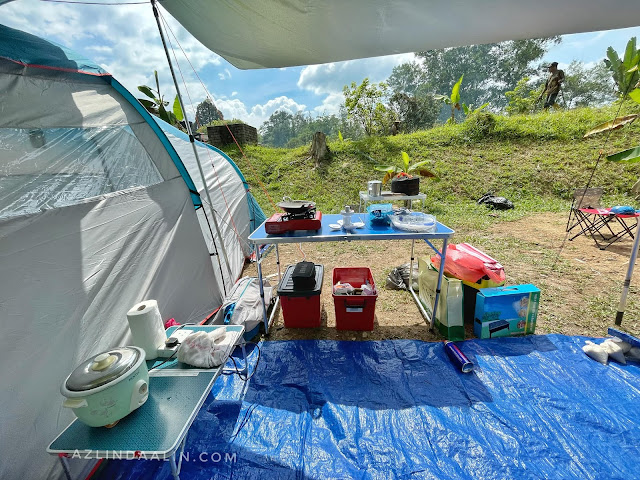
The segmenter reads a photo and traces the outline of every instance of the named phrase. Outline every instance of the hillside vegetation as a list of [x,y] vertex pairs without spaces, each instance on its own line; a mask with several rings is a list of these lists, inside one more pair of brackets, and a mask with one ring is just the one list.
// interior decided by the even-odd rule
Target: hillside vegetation
[[[566,111],[558,110],[531,115],[501,116],[481,113],[455,125],[445,125],[419,132],[394,136],[372,137],[357,141],[330,139],[329,144],[333,157],[317,166],[309,156],[309,146],[290,149],[250,146],[243,148],[246,159],[235,146],[226,150],[244,173],[254,195],[267,215],[276,210],[268,196],[276,203],[284,196],[315,201],[323,213],[338,213],[345,204],[358,205],[358,191],[366,190],[367,180],[382,179],[383,173],[373,170],[375,165],[401,164],[401,151],[407,152],[413,163],[428,159],[440,180],[421,178],[421,191],[428,196],[423,208],[454,228],[475,228],[502,220],[513,220],[532,213],[567,210],[574,190],[585,186],[593,173],[590,185],[605,187],[604,203],[637,205],[629,191],[640,175],[640,164],[617,164],[602,158],[594,172],[599,153],[605,143],[607,133],[583,140],[584,133],[595,125],[613,119],[620,105],[598,109],[584,108]],[[640,144],[640,125],[633,124],[611,133],[604,154],[612,153]],[[495,215],[487,215],[487,208],[474,202],[487,191],[506,197],[515,203],[515,209]],[[620,114],[638,111],[636,105],[623,104]]]

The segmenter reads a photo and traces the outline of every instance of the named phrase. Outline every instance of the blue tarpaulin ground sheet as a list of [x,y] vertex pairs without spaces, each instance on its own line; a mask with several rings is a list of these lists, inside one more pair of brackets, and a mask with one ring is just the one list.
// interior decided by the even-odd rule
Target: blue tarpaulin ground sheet
[[[473,373],[461,374],[450,362],[441,343],[401,340],[353,342],[337,341],[269,341],[261,343],[262,354],[256,374],[246,385],[235,375],[220,377],[189,432],[180,477],[184,479],[519,479],[628,479],[640,476],[640,365],[634,363],[602,365],[587,357],[580,349],[588,338],[557,335],[465,341],[457,344],[475,365]],[[101,479],[172,479],[169,462],[153,460],[108,461],[98,474]],[[258,351],[252,350],[249,361],[255,364]]]

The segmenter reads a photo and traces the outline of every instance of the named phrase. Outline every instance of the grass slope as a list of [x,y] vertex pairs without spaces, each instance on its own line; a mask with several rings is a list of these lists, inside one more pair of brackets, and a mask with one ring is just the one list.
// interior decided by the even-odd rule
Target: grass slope
[[[329,145],[334,154],[330,160],[318,166],[308,157],[309,146],[287,150],[248,145],[244,150],[246,157],[234,147],[226,151],[239,165],[259,202],[268,215],[277,210],[273,204],[286,195],[293,198],[314,200],[323,213],[338,213],[345,204],[358,205],[358,191],[365,190],[367,180],[382,179],[383,174],[372,169],[377,164],[401,163],[401,151],[406,151],[414,162],[430,160],[441,181],[421,180],[421,189],[427,196],[424,209],[455,230],[454,243],[469,242],[505,264],[509,283],[535,283],[544,293],[537,331],[573,334],[603,335],[614,318],[628,254],[617,255],[612,251],[591,254],[595,248],[590,240],[583,239],[587,250],[579,251],[580,242],[563,243],[564,223],[574,189],[584,187],[592,176],[590,185],[604,187],[603,205],[628,204],[640,207],[628,192],[640,174],[640,164],[615,164],[602,158],[595,169],[600,149],[610,154],[640,144],[640,125],[633,124],[611,134],[605,148],[606,134],[583,140],[584,133],[594,126],[612,119],[618,111],[617,106],[600,109],[581,109],[508,117],[478,116],[458,125],[437,127],[426,131],[389,137],[375,137],[357,141],[331,141]],[[391,242],[354,242],[350,244],[321,244],[305,247],[309,254],[327,267],[350,264],[355,256],[371,267],[378,282],[384,279],[392,267],[408,260],[406,246]],[[415,316],[415,309],[406,293],[386,290],[380,295],[376,309],[381,321],[371,338],[393,338],[398,332],[410,338],[433,339]],[[515,203],[514,210],[494,212],[475,202],[487,190],[505,196]],[[640,319],[640,304],[637,300],[637,287],[632,283],[626,319]],[[313,334],[323,338],[350,338],[330,327]],[[625,319],[625,327],[633,334],[640,334],[640,321]],[[552,232],[538,222],[552,218],[557,225]],[[282,329],[282,338],[295,338],[289,329]],[[631,113],[635,107],[625,105],[619,114]],[[527,233],[521,229],[529,222],[537,224]],[[617,262],[615,267],[606,269],[612,258]],[[535,215],[554,211],[554,215]]]
[[[316,167],[308,153],[309,146],[289,150],[251,145],[244,148],[245,158],[235,146],[226,150],[245,174],[254,195],[267,214],[276,211],[270,200],[277,202],[285,195],[293,198],[314,200],[323,213],[338,213],[345,204],[358,205],[358,191],[365,190],[367,180],[382,179],[383,174],[374,170],[374,165],[401,163],[401,151],[407,152],[413,163],[428,159],[441,180],[437,182],[427,179],[421,179],[421,191],[427,195],[425,209],[447,224],[477,228],[489,222],[514,219],[536,212],[567,210],[574,189],[584,187],[594,173],[590,185],[604,187],[606,204],[636,204],[628,192],[640,174],[640,164],[617,164],[602,158],[594,172],[599,152],[603,148],[606,133],[586,140],[582,138],[584,133],[593,126],[612,119],[618,110],[618,105],[601,109],[579,109],[510,117],[492,116],[493,124],[481,116],[453,126],[440,126],[429,130],[395,136],[367,138],[359,141],[329,141],[334,157]],[[633,124],[611,134],[604,153],[611,153],[640,144],[640,126]],[[487,190],[508,198],[516,204],[513,211],[501,213],[498,218],[486,215],[486,208],[474,203]],[[624,104],[622,114],[634,108]]]

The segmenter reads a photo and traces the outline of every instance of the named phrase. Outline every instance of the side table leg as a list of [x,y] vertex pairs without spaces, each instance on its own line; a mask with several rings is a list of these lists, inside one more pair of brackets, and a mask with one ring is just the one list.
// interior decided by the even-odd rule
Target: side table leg
[[[184,450],[186,442],[187,433],[180,444],[179,449],[175,451],[169,459],[173,476],[175,480],[179,480],[179,476],[181,469],[181,465],[182,463]],[[180,456],[176,464],[176,454]]]
[[245,375],[245,378],[248,374],[248,367],[246,351],[245,345],[244,341],[241,345],[241,348],[243,356],[244,366],[242,372],[243,375]]
[[59,459],[67,480],[72,480],[72,479],[68,462],[67,458],[64,454],[60,454],[58,457]]

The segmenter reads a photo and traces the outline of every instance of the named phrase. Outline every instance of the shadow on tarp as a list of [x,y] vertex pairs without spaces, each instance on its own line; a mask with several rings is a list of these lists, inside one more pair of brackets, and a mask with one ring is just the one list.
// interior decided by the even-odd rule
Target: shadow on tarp
[[[263,357],[256,377],[246,385],[235,376],[220,377],[189,433],[181,478],[185,480],[359,478],[364,479],[470,479],[485,480],[559,478],[575,480],[627,480],[640,466],[640,418],[636,412],[640,395],[640,365],[602,365],[588,358],[580,349],[588,338],[552,335],[459,342],[464,353],[478,361],[476,376],[457,374],[444,355],[442,344],[411,341],[353,342],[263,342]],[[439,364],[441,368],[427,370],[431,375],[442,374],[464,391],[479,378],[489,401],[472,403],[469,409],[453,404],[438,406],[427,404],[423,389],[440,399],[442,383],[416,370]],[[109,461],[97,478],[104,479],[171,480],[169,462],[150,461]],[[337,384],[327,388],[316,387],[311,395],[307,382],[337,376],[349,361],[354,363]],[[243,392],[254,397],[267,394],[266,380],[271,379],[275,401],[252,402]],[[380,405],[405,405],[409,393],[418,393],[414,407],[381,409]],[[363,399],[335,391],[339,385],[359,393]],[[450,389],[446,392],[459,399],[470,395],[466,393],[454,394]],[[393,395],[391,391],[398,386],[404,389],[402,395]],[[256,351],[251,353],[251,363],[255,365]],[[301,409],[305,403],[319,408]],[[375,405],[372,410],[361,404]],[[392,376],[408,379],[400,382]]]
[[468,408],[477,402],[492,402],[491,396],[476,373],[461,375],[450,362],[444,351],[442,344],[408,340],[355,342],[343,341],[276,341],[263,343],[261,361],[245,395],[245,402],[255,403],[271,408],[288,410],[295,413],[310,411],[316,417],[322,414],[324,404],[352,406],[374,410],[400,410],[422,405],[438,407],[459,407]]

